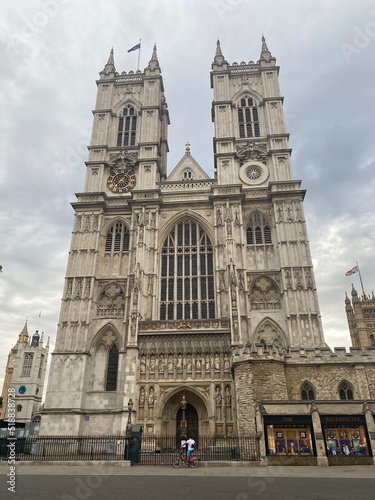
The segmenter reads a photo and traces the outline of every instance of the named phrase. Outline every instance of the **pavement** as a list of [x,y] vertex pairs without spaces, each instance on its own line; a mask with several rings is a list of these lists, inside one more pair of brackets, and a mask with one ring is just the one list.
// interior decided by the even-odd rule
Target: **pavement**
[[[186,466],[176,469],[170,466],[136,465],[131,466],[128,462],[94,462],[16,462],[16,475],[50,475],[63,476],[67,475],[76,476],[106,475],[117,476],[190,476],[198,477],[202,476],[213,477],[217,476],[226,477],[265,477],[284,478],[288,477],[309,478],[340,478],[375,479],[375,466],[333,466],[329,467],[309,466],[254,466],[232,462],[226,463],[220,466],[207,466],[202,462],[197,469],[191,469]],[[5,462],[0,462],[0,476],[5,476],[9,471],[9,465]]]

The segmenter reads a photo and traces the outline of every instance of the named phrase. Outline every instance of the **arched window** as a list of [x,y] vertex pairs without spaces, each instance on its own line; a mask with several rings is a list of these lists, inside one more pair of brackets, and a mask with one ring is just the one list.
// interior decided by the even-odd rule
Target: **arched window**
[[246,233],[247,245],[265,245],[272,244],[272,240],[271,231],[270,227],[259,212],[256,212],[252,214],[249,222]]
[[109,230],[106,237],[105,252],[112,254],[117,253],[124,252],[129,250],[129,242],[130,234],[128,229],[124,223],[117,222]]
[[238,108],[238,112],[239,134],[240,138],[248,138],[259,137],[260,133],[258,111],[256,104],[252,98],[248,96],[244,96],[240,101]]
[[162,247],[161,268],[160,320],[184,319],[203,319],[215,317],[215,305],[213,251],[213,246],[207,234],[199,224],[190,220],[185,220],[176,224],[166,239]]
[[17,412],[21,412],[22,410],[22,405],[18,404],[16,410],[17,408]]
[[189,181],[193,180],[193,175],[191,170],[189,169],[185,169],[182,176],[182,181]]
[[136,144],[136,138],[137,118],[135,108],[129,104],[123,110],[122,114],[119,119],[117,141],[117,146],[132,146]]
[[313,400],[315,399],[315,395],[313,387],[309,382],[304,382],[301,387],[301,399],[304,400]]
[[108,354],[107,374],[106,381],[106,391],[116,391],[117,385],[118,361],[119,354],[116,344],[113,344]]
[[30,377],[31,375],[31,371],[34,355],[34,353],[25,353],[24,358],[21,376],[24,377]]
[[340,383],[339,388],[339,396],[341,400],[353,400],[353,387],[346,381],[344,381]]
[[369,338],[370,342],[370,346],[373,347],[375,347],[375,337],[372,333]]

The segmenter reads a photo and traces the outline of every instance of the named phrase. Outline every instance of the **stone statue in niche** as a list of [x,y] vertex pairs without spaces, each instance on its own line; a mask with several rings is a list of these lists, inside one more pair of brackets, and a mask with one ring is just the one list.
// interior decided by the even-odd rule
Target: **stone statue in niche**
[[198,354],[196,362],[196,369],[197,371],[201,371],[201,356],[202,355]]
[[168,370],[169,372],[173,372],[174,365],[173,362],[173,356],[171,355],[169,355],[168,364]]
[[214,367],[216,371],[219,371],[220,369],[220,360],[218,356],[215,356],[214,363]]
[[224,291],[226,290],[225,279],[224,271],[220,271],[219,276],[219,287],[220,291]]
[[154,405],[154,390],[152,386],[151,386],[149,390],[148,403],[149,407],[155,406]]
[[144,354],[142,354],[140,364],[140,369],[141,373],[145,373],[146,369],[146,358]]
[[150,371],[154,372],[155,370],[155,358],[153,354],[151,355],[150,364]]
[[228,386],[226,386],[225,391],[225,398],[226,404],[227,406],[231,405],[231,396],[230,387]]
[[139,406],[142,407],[144,406],[145,400],[145,391],[144,387],[141,387],[140,391],[140,395]]
[[178,355],[177,366],[177,371],[182,371],[183,366],[182,363],[182,355],[180,354]]
[[205,367],[206,371],[209,371],[211,366],[211,363],[210,358],[208,355],[205,360]]
[[217,225],[223,225],[222,215],[221,208],[217,208]]
[[164,355],[162,354],[160,354],[159,362],[158,366],[159,372],[164,372]]
[[218,385],[216,388],[215,398],[216,408],[216,414],[217,420],[221,420],[222,416],[222,398],[221,389]]
[[227,371],[230,369],[230,364],[228,356],[225,356],[224,363],[224,370]]

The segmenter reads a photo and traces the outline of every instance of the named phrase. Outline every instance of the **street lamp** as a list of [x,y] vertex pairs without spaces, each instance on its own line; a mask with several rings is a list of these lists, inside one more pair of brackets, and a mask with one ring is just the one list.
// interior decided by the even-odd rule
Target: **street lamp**
[[126,429],[126,460],[129,460],[129,439],[131,438],[132,430],[131,419],[131,415],[133,408],[133,402],[131,397],[128,402],[128,419]]
[[133,402],[131,397],[128,402],[128,416],[127,427],[126,429],[129,434],[131,433],[131,414],[133,410]]
[[182,416],[181,424],[181,428],[182,432],[185,428],[185,435],[186,433],[187,424],[186,420],[186,416],[185,411],[186,413],[187,402],[184,394],[183,394],[181,402]]

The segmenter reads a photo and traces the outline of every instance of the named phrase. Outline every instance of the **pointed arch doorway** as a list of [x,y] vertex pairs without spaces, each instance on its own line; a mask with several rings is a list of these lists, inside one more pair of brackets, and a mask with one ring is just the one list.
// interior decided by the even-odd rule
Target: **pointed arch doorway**
[[195,407],[191,404],[187,403],[185,414],[186,428],[181,426],[183,419],[183,412],[182,408],[179,408],[176,415],[176,437],[179,438],[183,435],[185,435],[188,437],[192,437],[196,442],[199,436],[198,413]]

